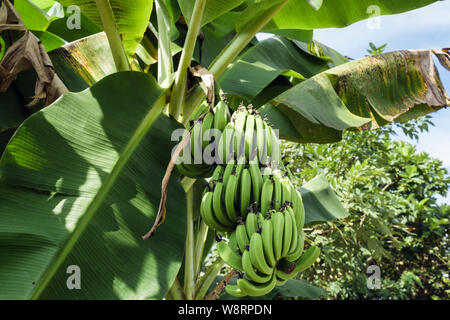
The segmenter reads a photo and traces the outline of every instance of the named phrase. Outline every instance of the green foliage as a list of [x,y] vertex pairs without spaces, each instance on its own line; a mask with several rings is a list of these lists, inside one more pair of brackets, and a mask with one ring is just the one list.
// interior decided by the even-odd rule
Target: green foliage
[[[450,184],[450,179],[440,161],[432,158],[426,153],[418,153],[413,145],[393,139],[393,126],[382,129],[365,132],[350,132],[345,134],[343,141],[335,144],[323,145],[284,143],[284,154],[300,185],[321,172],[326,175],[350,215],[345,219],[313,227],[310,237],[323,248],[320,264],[303,274],[304,278],[321,287],[327,288],[331,298],[369,299],[450,298],[448,273],[449,263],[449,244],[448,239],[450,206],[437,204],[437,195],[445,196]],[[366,285],[367,277],[366,271],[368,266],[375,264],[381,268],[382,285],[380,290],[369,290]],[[397,127],[412,137],[417,137],[420,132],[427,131],[430,120],[426,118]]]

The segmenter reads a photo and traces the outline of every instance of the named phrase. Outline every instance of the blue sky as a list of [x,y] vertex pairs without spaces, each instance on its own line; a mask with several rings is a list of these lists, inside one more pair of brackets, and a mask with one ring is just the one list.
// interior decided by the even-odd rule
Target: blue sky
[[[379,29],[370,28],[373,24],[363,21],[342,29],[327,29],[315,30],[314,38],[319,41],[337,50],[342,54],[356,59],[364,57],[367,53],[368,43],[372,42],[378,46],[388,43],[386,51],[392,51],[406,49],[429,49],[450,47],[450,0],[441,1],[420,9],[397,15],[379,17]],[[435,125],[429,132],[421,135],[418,143],[410,141],[405,136],[399,136],[400,139],[416,144],[418,151],[424,151],[432,156],[441,160],[450,173],[450,107],[432,114]],[[448,93],[450,94],[450,73],[444,69],[436,61],[441,78]],[[440,202],[450,203],[450,192],[447,198],[441,199]]]

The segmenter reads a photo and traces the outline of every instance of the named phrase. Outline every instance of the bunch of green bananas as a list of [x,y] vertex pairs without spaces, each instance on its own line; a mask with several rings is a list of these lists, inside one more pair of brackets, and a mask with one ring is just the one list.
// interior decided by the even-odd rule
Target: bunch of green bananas
[[177,168],[182,175],[193,178],[206,178],[211,177],[215,168],[214,159],[210,163],[206,163],[204,157],[204,149],[213,142],[212,129],[216,129],[219,133],[223,131],[228,122],[228,107],[223,101],[219,101],[215,107],[212,110],[207,103],[202,104],[191,117],[191,119],[186,129],[191,130],[190,135],[190,141],[186,150],[190,150],[190,154],[180,154],[181,162],[177,164]]
[[[241,105],[232,116],[230,122],[218,126],[222,132],[217,147],[217,152],[219,163],[215,163],[211,178],[203,192],[200,208],[201,218],[209,227],[226,236],[230,241],[220,241],[217,245],[220,257],[229,265],[241,272],[241,276],[237,281],[237,285],[228,284],[225,291],[235,296],[260,296],[268,293],[277,285],[281,285],[311,265],[317,258],[320,250],[313,245],[303,254],[304,245],[303,228],[305,220],[305,213],[300,193],[291,182],[291,175],[281,162],[280,142],[269,124],[251,105],[247,108]],[[207,123],[207,114],[202,122],[193,124],[191,139],[191,145],[197,144],[200,149],[206,147],[198,140],[204,127],[208,128],[216,125]]]
[[230,294],[237,297],[250,296],[261,296],[267,294],[276,286],[284,283],[312,265],[321,251],[317,247],[311,246],[303,255],[304,243],[303,229],[299,229],[291,202],[287,202],[281,206],[279,211],[271,210],[266,214],[250,212],[245,220],[241,220],[239,224],[229,237],[228,243],[220,241],[217,246],[220,257],[230,266],[242,272],[236,285],[227,284],[226,291]]
[[246,108],[242,104],[233,114],[230,122],[224,127],[218,147],[218,157],[222,164],[226,164],[232,159],[248,163],[257,162],[263,165],[273,166],[281,163],[281,153],[279,141],[274,131],[267,121],[260,116],[259,112],[250,105]]

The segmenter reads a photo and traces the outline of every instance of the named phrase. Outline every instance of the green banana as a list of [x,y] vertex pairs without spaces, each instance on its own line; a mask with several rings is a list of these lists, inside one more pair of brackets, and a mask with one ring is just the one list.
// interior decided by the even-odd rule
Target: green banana
[[245,126],[247,115],[247,111],[244,109],[238,109],[240,110],[236,111],[236,115],[234,125],[234,151],[237,159],[238,159],[242,156],[245,156],[245,145],[244,136]]
[[267,263],[265,259],[262,239],[261,234],[254,232],[256,233],[253,233],[250,239],[250,250],[249,248],[250,253],[251,261],[253,265],[259,271],[264,274],[269,274],[269,275],[273,273],[273,268],[270,267]]
[[270,292],[275,288],[277,280],[275,273],[273,273],[273,274],[270,281],[265,283],[266,284],[255,284],[244,278],[240,279],[237,280],[237,284],[241,291],[245,293],[249,296],[262,296],[269,293]]
[[295,216],[295,215],[291,207],[287,206],[285,210],[285,212],[289,215],[292,222],[291,224],[292,230],[292,238],[289,250],[288,250],[287,254],[292,254],[290,253],[294,252],[297,247],[298,243],[298,230],[296,225]]
[[218,130],[223,131],[225,127],[228,122],[228,117],[227,106],[225,102],[221,100],[217,104],[214,110],[214,120],[213,127]]
[[245,168],[242,172],[240,179],[240,195],[239,199],[240,205],[240,213],[241,217],[245,218],[247,215],[249,208],[251,200],[251,192],[252,182],[251,175],[249,171],[249,169]]
[[269,178],[264,181],[262,188],[260,203],[261,209],[261,213],[266,214],[272,207],[272,202],[273,196],[274,186],[273,182],[271,178]]
[[258,158],[259,163],[263,164],[267,163],[267,156],[266,141],[266,137],[264,129],[264,124],[262,119],[260,116],[256,116],[255,118],[256,134],[256,139]]
[[207,115],[203,118],[202,125],[202,135],[201,133],[202,141],[202,148],[205,148],[211,141],[211,131],[210,131],[213,125],[214,119],[214,114],[210,112],[206,114]]
[[233,159],[227,164],[226,165],[223,175],[223,181],[224,185],[227,185],[230,175],[232,174],[235,168],[235,160]]
[[264,283],[268,282],[271,278],[272,276],[271,274],[267,275],[259,275],[255,270],[251,260],[250,253],[247,249],[243,252],[242,259],[242,266],[246,276],[252,281],[256,282],[257,283]]
[[294,271],[294,272],[299,273],[297,272],[302,272],[308,268],[316,261],[320,254],[320,249],[316,246],[312,246],[295,262],[297,266]]
[[227,284],[225,288],[225,291],[232,296],[240,298],[240,297],[244,297],[248,295],[245,293],[236,285]]
[[191,141],[190,143],[191,153],[194,159],[194,164],[199,164],[203,163],[203,159],[202,140],[202,133],[201,135],[202,129],[202,121],[200,120],[195,123],[195,124],[191,132],[191,136],[190,137]]
[[291,185],[288,178],[283,177],[281,180],[282,192],[281,204],[284,205],[289,202],[291,202]]
[[262,190],[263,180],[260,169],[258,163],[250,163],[249,165],[249,169],[251,176],[252,187],[253,201],[257,204],[255,209],[256,211],[260,204],[261,194]]
[[272,220],[270,219],[265,219],[262,223],[261,238],[262,236],[263,246],[265,257],[268,263],[271,267],[275,267],[276,263],[276,260],[274,255],[273,244],[273,231]]
[[249,212],[247,216],[245,222],[247,233],[250,240],[252,236],[257,230],[258,228],[258,220],[256,214],[252,212]]
[[265,138],[265,146],[267,158],[266,157],[265,162],[266,164],[270,164],[271,163],[272,143],[271,128],[264,120],[263,122]]
[[234,160],[233,151],[234,131],[234,127],[232,123],[228,123],[223,130],[218,144],[218,148],[219,158],[223,165],[224,164],[228,164],[233,158]]
[[286,257],[287,260],[291,262],[293,262],[299,259],[303,252],[304,246],[304,237],[303,230],[298,230],[297,243],[297,245],[294,251]]
[[284,218],[284,222],[283,243],[283,248],[282,252],[281,257],[285,257],[288,254],[291,247],[293,222],[294,224],[295,222],[296,221],[292,221],[291,217],[287,210],[284,210],[283,214]]
[[225,241],[221,241],[217,243],[218,254],[222,259],[226,263],[233,268],[241,271],[243,270],[242,265],[242,259],[240,255],[236,253],[227,245]]
[[303,229],[304,225],[305,217],[305,213],[303,204],[300,192],[296,189],[293,186],[291,190],[292,196],[291,195],[292,200],[292,204],[296,219],[297,228],[298,230]]
[[237,192],[238,182],[238,178],[235,174],[231,174],[226,185],[225,186],[225,196],[224,196],[226,211],[229,218],[232,222],[235,222],[237,218],[237,214],[235,208],[235,200]]
[[223,184],[220,179],[215,185],[213,193],[213,208],[214,214],[218,221],[223,225],[228,227],[229,226],[231,227],[235,224],[228,217],[227,212],[226,214],[226,209],[222,200],[222,199],[224,184]]
[[204,195],[201,202],[200,209],[201,216],[204,222],[211,228],[220,232],[226,232],[233,231],[231,227],[224,226],[224,225],[220,223],[214,215],[212,207],[213,193],[212,191],[207,191]]
[[279,210],[282,204],[282,192],[281,177],[280,177],[278,172],[276,172],[273,176],[273,183],[274,187],[273,190],[273,197],[272,202],[275,210]]
[[236,240],[240,250],[243,252],[247,249],[250,243],[245,224],[240,223],[236,228],[236,232],[235,230],[236,236]]
[[185,129],[189,129],[193,122],[197,121],[200,116],[205,113],[210,109],[209,104],[205,101],[197,108],[196,108],[189,119],[190,120],[187,124]]
[[221,178],[222,178],[224,171],[225,170],[223,165],[218,165],[215,169],[213,173],[212,179],[213,181],[217,181]]
[[255,125],[255,117],[253,114],[249,114],[246,119],[245,130],[244,142],[245,144],[245,154],[248,160],[250,161],[254,160],[255,156],[256,156],[255,151],[254,145]]
[[280,166],[282,162],[280,141],[276,135],[274,130],[270,127],[269,126],[269,130],[271,139],[271,152],[270,156],[271,160],[271,163],[275,165],[275,167],[280,167]]
[[284,228],[284,217],[282,213],[280,212],[275,212],[271,217],[272,222],[273,226],[273,243],[274,253],[276,261],[280,260],[282,256],[283,248],[283,242],[284,236],[283,238]]

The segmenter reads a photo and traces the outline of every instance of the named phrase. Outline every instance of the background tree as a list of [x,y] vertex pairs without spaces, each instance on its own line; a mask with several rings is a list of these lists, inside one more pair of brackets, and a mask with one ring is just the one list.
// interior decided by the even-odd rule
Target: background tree
[[[419,133],[427,131],[431,122],[428,117],[410,123],[392,126],[368,132],[348,132],[340,143],[324,145],[284,143],[284,153],[300,185],[322,172],[328,178],[341,201],[350,214],[347,218],[311,227],[310,237],[324,249],[320,262],[314,269],[305,271],[303,277],[328,290],[330,297],[359,299],[450,298],[449,282],[449,206],[437,204],[437,195],[446,196],[450,180],[440,160],[433,159],[424,152],[419,153],[410,143],[394,140],[395,133],[394,128],[401,129],[407,136],[418,139]],[[366,268],[372,264],[379,265],[382,273],[382,285],[380,290],[368,290]]]

